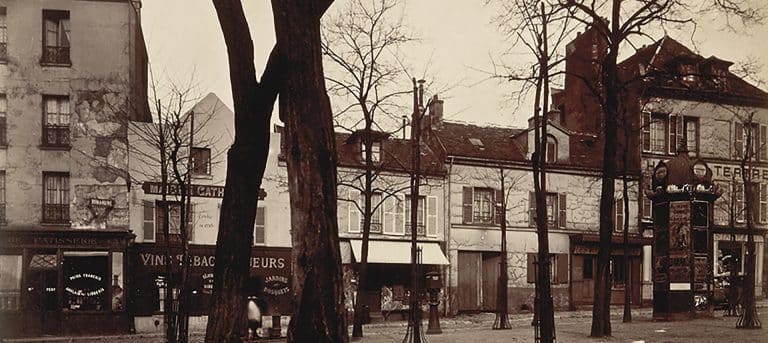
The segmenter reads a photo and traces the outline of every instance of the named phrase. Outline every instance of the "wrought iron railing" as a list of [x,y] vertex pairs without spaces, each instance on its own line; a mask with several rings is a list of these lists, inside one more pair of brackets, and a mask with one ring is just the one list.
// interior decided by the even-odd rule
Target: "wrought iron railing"
[[69,211],[69,204],[43,204],[43,222],[48,223],[64,224],[69,223],[70,218]]
[[50,46],[44,46],[43,49],[43,54],[41,59],[41,63],[45,64],[64,65],[71,65],[70,54],[70,47]]

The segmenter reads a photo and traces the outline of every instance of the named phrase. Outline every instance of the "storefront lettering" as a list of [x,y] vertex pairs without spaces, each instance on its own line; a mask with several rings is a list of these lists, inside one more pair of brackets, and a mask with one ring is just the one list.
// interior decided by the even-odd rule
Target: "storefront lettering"
[[95,238],[63,237],[33,237],[33,244],[56,245],[72,245],[93,246],[99,244],[99,240]]
[[[711,169],[714,169],[714,177],[726,177],[724,178],[740,177],[742,174],[742,170],[740,166],[736,166],[711,165]],[[768,169],[758,168],[747,168],[747,170],[751,170],[751,175],[753,179],[761,179],[768,180]]]
[[287,294],[290,290],[288,286],[288,278],[284,276],[273,275],[271,276],[267,276],[264,280],[265,285],[264,288],[264,292],[268,294],[275,295],[280,295]]
[[[286,266],[286,262],[285,258],[279,257],[252,257],[250,260],[250,267],[256,269],[284,269]],[[166,266],[167,255],[163,255],[148,253],[139,253],[142,265],[147,266]],[[214,267],[215,263],[215,256],[197,255],[193,255],[189,257],[189,265],[192,267]],[[183,260],[183,255],[176,255],[171,258],[180,266]]]

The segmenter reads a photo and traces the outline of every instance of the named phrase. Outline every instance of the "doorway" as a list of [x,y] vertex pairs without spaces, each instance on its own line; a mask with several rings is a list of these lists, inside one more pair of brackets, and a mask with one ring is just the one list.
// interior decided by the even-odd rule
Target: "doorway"
[[58,258],[56,250],[39,250],[31,252],[27,269],[26,285],[27,297],[26,307],[28,331],[33,334],[39,334],[54,335],[58,333],[60,328],[59,290],[58,283],[59,279]]

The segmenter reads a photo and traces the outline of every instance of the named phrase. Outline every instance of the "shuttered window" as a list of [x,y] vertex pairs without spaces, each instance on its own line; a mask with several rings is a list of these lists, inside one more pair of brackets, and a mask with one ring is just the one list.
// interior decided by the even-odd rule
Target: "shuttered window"
[[143,201],[143,233],[144,241],[155,241],[155,206],[154,202],[150,201]]
[[473,211],[472,207],[473,191],[473,187],[463,187],[462,206],[463,206],[462,211],[462,223],[467,224],[472,223],[472,217]]
[[473,187],[464,186],[462,194],[462,223],[467,224],[490,224],[499,225],[501,221],[501,199],[504,193],[498,189]]
[[265,244],[265,222],[266,211],[265,207],[258,207],[257,209],[255,221],[254,226],[254,237],[253,241],[254,245],[261,245]]
[[433,196],[427,196],[427,235],[431,237],[437,236],[438,230],[438,224],[437,197]]
[[[567,225],[567,199],[566,194],[562,193],[561,194],[555,193],[547,193],[546,197],[547,209],[548,225],[552,226],[556,226],[559,228],[565,228]],[[535,192],[529,192],[529,226],[534,227],[536,226],[536,205]]]
[[615,232],[624,232],[624,203],[622,198],[616,198],[614,202],[614,206],[613,207],[615,214],[613,218],[614,220],[613,224]]
[[350,233],[359,233],[361,230],[361,214],[359,206],[360,192],[356,190],[349,190],[349,199],[352,201],[349,204],[348,228]]
[[[564,284],[568,283],[568,275],[569,271],[568,260],[568,254],[550,254],[550,280],[551,284]],[[538,264],[536,264],[538,257],[538,253],[527,253],[527,283],[535,283],[536,279]]]

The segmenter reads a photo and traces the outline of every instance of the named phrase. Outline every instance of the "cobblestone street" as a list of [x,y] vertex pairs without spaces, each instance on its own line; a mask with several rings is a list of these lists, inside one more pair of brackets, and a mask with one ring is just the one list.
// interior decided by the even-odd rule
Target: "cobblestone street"
[[[768,342],[768,329],[756,330],[735,330],[735,318],[723,318],[719,310],[714,319],[704,319],[674,322],[653,322],[648,308],[633,311],[634,322],[626,324],[621,322],[620,312],[614,309],[612,319],[614,337],[602,339],[592,339],[588,337],[591,320],[589,310],[556,313],[557,342],[626,342],[630,343],[645,342],[671,343],[694,342],[735,342],[746,343]],[[446,318],[441,321],[443,333],[438,335],[426,335],[426,341],[431,343],[450,342],[475,343],[508,342],[534,342],[530,315],[512,315],[510,321],[513,327],[509,330],[490,330],[495,315],[489,312],[475,315],[463,315],[453,318]],[[402,342],[406,328],[406,321],[394,321],[370,324],[365,327],[365,337],[357,342],[383,343],[388,342]],[[106,336],[77,338],[69,337],[52,337],[22,340],[7,340],[7,342],[66,342],[89,343],[108,341],[114,343],[135,342],[158,343],[164,341],[160,335],[129,335],[127,336]],[[759,309],[762,323],[768,323],[768,312],[764,307]],[[191,337],[191,342],[203,342],[203,334],[198,332]],[[269,342],[279,342],[285,340],[272,340]]]

